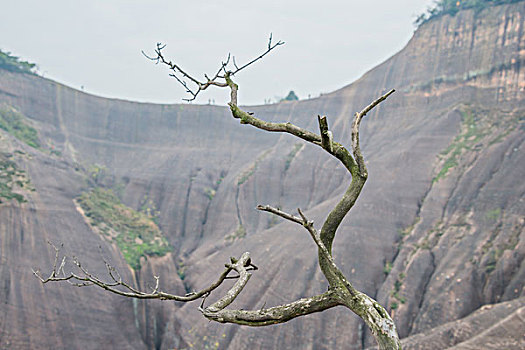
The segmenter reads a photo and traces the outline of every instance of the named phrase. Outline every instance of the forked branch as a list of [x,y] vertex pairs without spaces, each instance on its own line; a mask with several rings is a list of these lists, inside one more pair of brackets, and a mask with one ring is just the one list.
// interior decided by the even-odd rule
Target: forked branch
[[[359,128],[362,118],[371,110],[393,93],[393,89],[381,96],[354,116],[351,139],[352,149],[352,154],[340,143],[334,141],[332,132],[328,128],[327,118],[323,116],[318,118],[320,134],[314,133],[290,123],[277,123],[264,121],[249,113],[245,112],[237,105],[238,85],[233,81],[231,72],[226,72],[225,79],[230,90],[231,98],[229,104],[233,117],[240,120],[241,124],[248,124],[265,131],[288,133],[322,148],[341,162],[349,172],[351,176],[351,182],[343,196],[327,217],[319,234],[315,229],[312,222],[307,220],[303,213],[299,210],[300,218],[268,206],[258,206],[259,210],[267,211],[291,221],[302,225],[307,229],[318,248],[319,262],[320,268],[330,284],[330,292],[335,293],[336,297],[332,296],[327,298],[336,305],[343,304],[363,318],[372,331],[382,349],[400,349],[400,344],[393,321],[383,307],[369,297],[355,289],[336,265],[332,257],[332,245],[337,229],[345,216],[354,205],[368,177],[366,166],[359,146]],[[277,322],[274,317],[256,311],[230,310],[228,314],[224,309],[210,314],[203,311],[206,317],[222,322],[227,322],[251,325],[263,325]],[[288,312],[290,303],[272,308],[272,315],[282,315]],[[305,303],[312,303],[313,299],[309,297]]]
[[159,289],[159,277],[155,276],[156,284],[151,292],[145,292],[136,288],[124,281],[116,269],[103,259],[106,267],[108,276],[110,281],[106,281],[88,271],[75,256],[70,258],[78,271],[76,273],[71,271],[67,272],[65,270],[68,257],[64,256],[60,257],[60,249],[48,242],[55,249],[55,257],[52,271],[48,277],[43,277],[39,270],[32,270],[34,275],[44,284],[51,282],[67,282],[74,286],[80,287],[91,286],[96,286],[112,293],[126,297],[141,299],[150,299],[171,300],[185,302],[196,300],[200,298],[205,297],[222,284],[225,279],[230,278],[228,275],[233,269],[227,266],[223,272],[216,281],[200,291],[189,293],[183,296],[167,293]]
[[[236,62],[235,57],[228,54],[227,59],[223,61],[217,71],[211,78],[206,74],[204,74],[204,82],[198,79],[189,74],[179,65],[165,58],[162,51],[167,46],[158,42],[154,51],[155,55],[151,57],[142,51],[143,55],[157,64],[161,63],[165,65],[172,71],[169,75],[177,80],[191,96],[191,98],[185,98],[184,100],[189,102],[195,100],[200,92],[206,90],[209,86],[227,87],[226,76],[232,76],[246,68],[261,59],[277,47],[285,43],[281,41],[274,43],[272,41],[272,34],[270,34],[266,51],[243,65],[239,67]],[[191,88],[188,82],[193,85]],[[233,65],[232,69],[228,68]]]
[[331,281],[329,279],[330,287],[334,289],[341,287],[338,283],[330,283],[333,282],[342,282],[345,289],[352,295],[356,295],[358,292],[346,278],[342,272],[335,263],[331,254],[322,241],[318,232],[314,227],[314,222],[307,219],[304,213],[299,208],[297,209],[300,216],[300,218],[284,212],[281,210],[267,205],[265,206],[259,205],[256,209],[269,212],[301,225],[308,231],[311,237],[318,248],[319,254],[328,264],[327,268],[330,269],[330,274],[336,276],[337,278]]
[[322,311],[341,304],[335,293],[331,291],[309,298],[300,299],[292,303],[269,308],[262,308],[259,310],[229,310],[225,308],[233,302],[244,288],[252,275],[248,272],[251,265],[250,255],[246,251],[239,260],[232,259],[232,263],[227,265],[239,274],[239,278],[223,297],[208,307],[200,309],[204,316],[211,320],[223,323],[233,323],[242,325],[257,326],[261,326],[282,323],[294,318],[313,313]]

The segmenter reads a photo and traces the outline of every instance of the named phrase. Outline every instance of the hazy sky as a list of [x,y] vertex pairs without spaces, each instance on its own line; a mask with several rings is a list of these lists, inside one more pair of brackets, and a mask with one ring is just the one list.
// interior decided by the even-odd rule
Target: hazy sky
[[[37,64],[40,74],[75,88],[84,87],[84,91],[98,95],[140,101],[168,103],[180,103],[185,94],[184,89],[168,76],[165,68],[154,64],[143,57],[140,50],[152,53],[156,43],[160,41],[166,44],[166,55],[200,78],[205,73],[212,74],[230,51],[239,63],[245,62],[265,50],[269,33],[286,43],[269,56],[238,76],[241,104],[262,104],[265,99],[285,96],[292,89],[301,98],[335,90],[354,81],[367,71],[397,52],[407,43],[414,30],[413,22],[416,16],[432,4],[431,0],[306,1],[286,0],[245,1],[117,0],[0,0],[2,4],[0,15],[0,48]],[[228,93],[225,89],[211,89],[202,94],[195,103],[206,103],[213,98],[218,105],[227,101]]]

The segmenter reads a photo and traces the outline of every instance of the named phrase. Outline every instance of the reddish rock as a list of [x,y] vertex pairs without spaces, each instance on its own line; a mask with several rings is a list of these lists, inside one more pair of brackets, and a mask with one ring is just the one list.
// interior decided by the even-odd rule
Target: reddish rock
[[[304,230],[254,210],[257,204],[279,205],[288,212],[300,207],[319,225],[350,181],[341,165],[310,144],[288,158],[298,141],[291,136],[265,133],[237,123],[224,107],[189,105],[155,105],[95,97],[39,77],[0,71],[0,101],[16,108],[30,119],[44,144],[61,152],[61,156],[30,148],[0,130],[2,152],[25,151],[30,157],[16,156],[17,165],[27,171],[37,192],[27,193],[28,203],[19,204],[12,202],[0,204],[0,346],[16,349],[104,348],[135,349],[154,348],[215,347],[234,349],[307,348],[348,349],[373,344],[362,323],[346,309],[338,308],[272,327],[248,328],[207,322],[197,310],[198,303],[134,302],[90,288],[79,289],[66,284],[42,285],[31,273],[32,266],[50,270],[55,252],[45,242],[63,243],[66,250],[79,257],[91,272],[105,273],[98,246],[127,279],[147,288],[151,274],[160,274],[163,288],[183,295],[185,288],[198,290],[217,277],[228,258],[249,250],[258,268],[235,307],[247,309],[276,305],[324,291],[327,285],[316,264],[316,248]],[[455,17],[445,16],[422,25],[404,49],[347,87],[315,99],[246,108],[266,120],[289,121],[316,132],[317,114],[327,115],[336,140],[349,144],[352,115],[389,88],[397,88],[397,93],[368,115],[362,125],[362,147],[371,174],[358,203],[339,228],[334,251],[335,259],[356,287],[378,298],[389,310],[397,299],[398,308],[393,312],[401,335],[430,334],[446,323],[464,318],[487,304],[515,300],[524,294],[524,171],[523,128],[525,76],[523,65],[525,55],[523,34],[525,2],[492,8],[481,12],[461,11]],[[105,186],[123,186],[123,203],[137,210],[146,194],[160,211],[160,227],[174,248],[170,256],[149,259],[138,275],[131,271],[118,251],[90,230],[72,202],[87,187],[83,170],[96,163],[106,168]],[[486,316],[495,326],[485,332],[514,342],[523,314],[515,304],[514,312]],[[478,333],[461,337],[461,346],[485,344]],[[184,282],[177,275],[179,260],[186,266]],[[387,262],[393,265],[387,277],[383,271]],[[246,236],[235,234],[242,225]]]

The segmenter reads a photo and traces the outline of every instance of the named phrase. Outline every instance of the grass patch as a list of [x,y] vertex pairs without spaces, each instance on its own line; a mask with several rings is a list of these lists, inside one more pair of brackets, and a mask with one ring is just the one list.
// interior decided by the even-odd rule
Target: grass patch
[[495,250],[491,250],[487,259],[484,266],[485,272],[488,274],[492,273],[496,268],[498,261],[502,254],[502,250],[498,249],[493,249]]
[[240,185],[241,185],[247,181],[254,173],[258,165],[258,163],[257,161],[253,163],[249,168],[242,172],[238,178],[237,184]]
[[50,154],[54,155],[59,157],[62,156],[62,152],[54,149],[51,149],[50,152]]
[[227,172],[223,170],[220,174],[219,178],[213,183],[211,187],[208,187],[204,188],[204,194],[210,201],[214,198],[216,194],[218,189],[222,183],[227,173]]
[[88,178],[91,180],[96,184],[100,184],[107,175],[108,172],[106,167],[104,165],[94,164],[90,164],[87,170],[88,176]]
[[236,231],[230,234],[225,237],[225,240],[230,243],[234,242],[235,240],[244,238],[246,235],[246,231],[243,225],[241,224],[239,224],[239,225],[236,230]]
[[208,187],[207,186],[204,190],[204,194],[210,201],[213,200],[214,197],[216,193],[216,190],[212,188]]
[[384,272],[385,276],[388,276],[392,269],[393,268],[392,263],[393,262],[387,261],[385,264],[383,271],[383,274]]
[[458,166],[464,153],[471,152],[479,152],[483,149],[504,141],[509,134],[523,124],[523,111],[511,112],[507,112],[495,110],[483,110],[478,108],[467,106],[462,113],[462,122],[459,133],[448,147],[440,153],[439,157],[442,159],[441,168],[432,181],[434,183],[445,177],[449,174],[450,170]]
[[478,127],[472,111],[462,112],[462,121],[461,132],[447,148],[440,154],[445,157],[445,160],[443,166],[436,176],[434,177],[433,182],[436,182],[443,178],[448,174],[449,170],[455,167],[459,164],[459,157],[465,150],[469,150],[482,139],[485,134]]
[[13,155],[6,153],[0,153],[0,203],[2,203],[13,199],[20,203],[28,202],[23,195],[14,191],[21,190],[29,190],[34,191],[27,175],[23,170],[18,169],[16,163],[10,159]]
[[144,214],[149,218],[157,225],[159,225],[159,221],[160,211],[158,211],[155,205],[151,199],[149,199],[147,195],[144,195],[144,196],[141,202],[139,212],[143,213]]
[[270,153],[270,150],[267,150],[261,155],[251,164],[249,168],[245,170],[238,176],[237,183],[239,185],[241,185],[247,181],[255,172],[257,168],[259,163]]
[[484,216],[487,221],[493,221],[491,222],[497,221],[500,216],[501,212],[501,210],[500,208],[496,208],[496,209],[486,211],[485,215]]
[[226,171],[221,171],[220,176],[215,183],[214,189],[216,190],[221,184],[224,179],[226,175]]
[[183,261],[182,260],[178,262],[177,269],[177,273],[180,278],[183,281],[185,279],[186,275],[186,267]]
[[416,225],[420,222],[421,218],[418,216],[416,216],[412,224],[402,229],[398,229],[398,233],[402,239],[403,237],[409,236],[414,229]]
[[397,231],[400,237],[399,241],[398,242],[398,250],[399,248],[400,250],[403,245],[405,240],[412,232],[421,219],[419,216],[416,216],[412,224],[402,229],[400,227]]
[[406,298],[400,295],[399,294],[403,281],[405,277],[405,272],[404,274],[403,272],[399,274],[398,277],[394,283],[394,289],[391,293],[391,296],[401,303],[402,304],[406,303]]
[[32,127],[28,125],[25,121],[26,117],[12,107],[8,106],[4,104],[5,105],[0,105],[0,128],[12,135],[16,138],[30,146],[39,150],[41,147],[37,131]]
[[126,261],[133,269],[138,270],[141,266],[140,260],[149,256],[163,256],[172,250],[169,244],[157,225],[154,221],[152,216],[144,212],[140,212],[128,207],[122,203],[112,190],[107,190],[100,187],[95,187],[90,191],[84,193],[76,200],[88,218],[92,227],[96,227],[98,232],[105,236],[109,241],[115,242],[121,251]]

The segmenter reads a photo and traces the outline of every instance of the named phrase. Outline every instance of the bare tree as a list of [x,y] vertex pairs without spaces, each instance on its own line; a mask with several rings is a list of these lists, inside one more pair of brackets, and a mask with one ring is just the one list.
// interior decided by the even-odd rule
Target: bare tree
[[[303,226],[317,246],[319,267],[329,283],[329,289],[321,294],[282,305],[256,310],[233,310],[227,308],[243,290],[251,276],[250,271],[258,269],[251,261],[250,255],[247,251],[237,259],[232,257],[218,280],[203,290],[183,296],[177,296],[159,290],[158,282],[151,292],[143,292],[124,282],[116,270],[106,262],[107,271],[111,281],[106,282],[88,272],[75,257],[73,260],[80,273],[65,273],[64,269],[66,258],[59,260],[59,249],[55,248],[56,252],[54,267],[49,277],[43,278],[38,271],[33,271],[43,284],[52,281],[67,281],[77,286],[94,285],[122,296],[143,299],[158,299],[173,300],[185,302],[204,298],[199,309],[205,317],[213,321],[251,326],[262,326],[283,323],[300,316],[322,311],[337,306],[347,307],[360,317],[367,324],[381,349],[402,349],[394,322],[386,310],[374,299],[355,289],[335,263],[332,254],[332,244],[337,230],[342,220],[354,205],[368,177],[368,173],[359,145],[359,131],[360,123],[367,113],[393,93],[391,90],[354,115],[351,138],[352,151],[347,150],[342,144],[334,141],[325,116],[318,116],[319,134],[307,130],[290,123],[277,123],[263,121],[249,112],[243,111],[237,104],[238,85],[233,81],[233,77],[239,72],[262,58],[284,42],[273,43],[271,34],[265,52],[242,66],[238,66],[234,58],[230,54],[211,78],[205,74],[205,80],[201,81],[190,75],[178,65],[166,59],[163,54],[164,44],[157,44],[154,57],[146,56],[150,59],[167,66],[170,70],[170,76],[174,77],[186,90],[191,97],[184,100],[191,101],[195,100],[199,93],[211,86],[230,88],[230,98],[229,107],[234,118],[239,119],[241,124],[248,124],[265,131],[287,133],[320,147],[341,162],[351,176],[351,183],[341,199],[328,215],[319,232],[301,210],[297,208],[298,216],[290,214],[269,205],[259,205],[256,209],[267,212]],[[211,305],[204,307],[204,299],[225,280],[230,278],[236,279],[234,285],[217,301]],[[233,271],[237,272],[236,276],[228,276]]]

